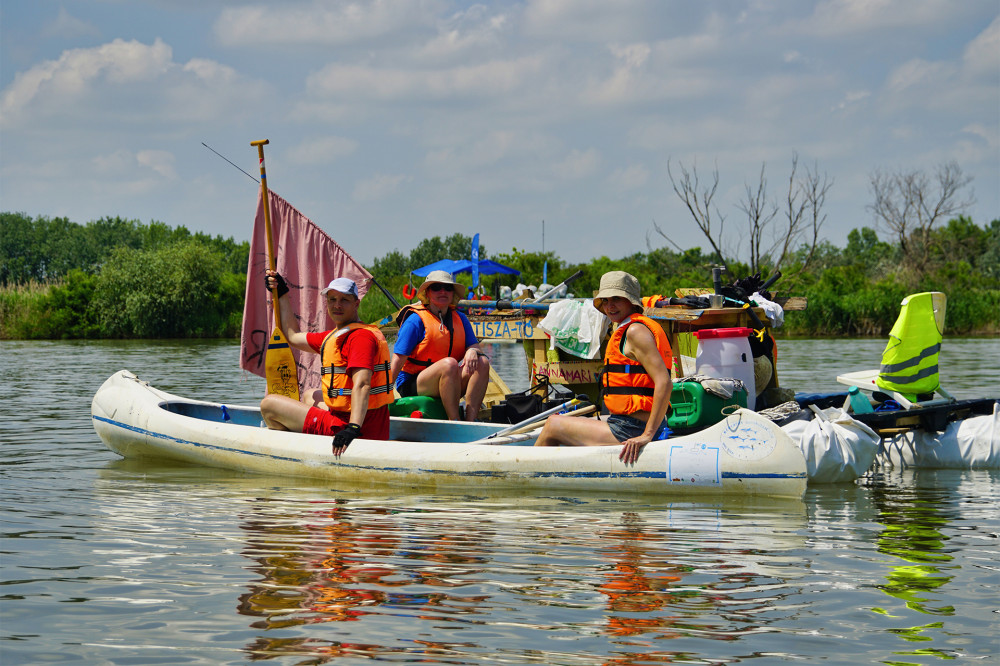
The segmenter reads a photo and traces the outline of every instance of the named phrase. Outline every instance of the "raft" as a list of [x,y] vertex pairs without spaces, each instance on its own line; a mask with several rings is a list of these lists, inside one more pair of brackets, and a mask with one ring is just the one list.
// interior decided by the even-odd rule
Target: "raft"
[[490,423],[465,423],[391,416],[390,441],[356,439],[339,458],[332,455],[330,437],[271,430],[262,425],[259,409],[184,398],[159,390],[124,369],[107,379],[92,399],[92,422],[97,433],[110,450],[125,458],[159,459],[251,473],[315,478],[354,484],[455,490],[491,488],[516,489],[533,492],[604,492],[641,495],[714,496],[760,495],[802,498],[807,484],[806,461],[793,440],[771,421],[749,410],[740,409],[717,424],[693,434],[650,442],[633,465],[619,461],[620,446],[566,447],[531,447],[539,431],[490,437],[504,426]]

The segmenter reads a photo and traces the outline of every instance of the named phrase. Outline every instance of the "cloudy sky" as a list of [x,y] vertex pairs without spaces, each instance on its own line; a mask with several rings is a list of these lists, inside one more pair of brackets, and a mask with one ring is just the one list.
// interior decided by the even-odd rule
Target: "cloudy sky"
[[532,0],[472,3],[443,0],[322,0],[267,2],[180,0],[3,0],[0,11],[0,209],[84,221],[115,215],[248,239],[258,185],[201,145],[206,143],[254,176],[259,174],[253,140],[266,138],[269,184],[365,263],[395,248],[406,253],[426,236],[479,233],[487,251],[540,250],[546,249],[573,263],[604,255],[617,258],[665,243],[652,228],[657,223],[682,247],[706,246],[671,186],[667,169],[694,165],[705,179],[716,166],[721,179],[716,201],[734,245],[746,219],[737,206],[765,163],[770,193],[783,197],[793,155],[834,182],[827,199],[826,238],[842,247],[849,229],[871,225],[869,180],[873,170],[926,170],[953,159],[974,179],[973,220],[982,225],[1000,215],[1000,24],[997,0],[705,0]]

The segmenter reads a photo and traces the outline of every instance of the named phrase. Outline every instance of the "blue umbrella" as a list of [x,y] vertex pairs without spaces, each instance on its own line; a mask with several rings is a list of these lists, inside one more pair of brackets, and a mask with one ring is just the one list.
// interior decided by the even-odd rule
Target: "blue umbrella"
[[[420,277],[425,277],[434,270],[443,270],[453,274],[472,272],[474,264],[468,260],[456,260],[444,259],[426,266],[412,270],[411,273]],[[519,275],[520,271],[488,259],[478,261],[478,272],[483,275],[502,274]]]

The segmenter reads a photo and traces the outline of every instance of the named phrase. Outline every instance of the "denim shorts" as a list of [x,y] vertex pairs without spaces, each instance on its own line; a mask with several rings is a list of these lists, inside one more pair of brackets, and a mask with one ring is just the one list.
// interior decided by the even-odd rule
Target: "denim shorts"
[[[639,436],[646,430],[646,423],[634,417],[627,415],[612,414],[608,416],[606,421],[616,439],[620,442]],[[665,419],[657,430],[657,435],[661,429],[667,425]]]

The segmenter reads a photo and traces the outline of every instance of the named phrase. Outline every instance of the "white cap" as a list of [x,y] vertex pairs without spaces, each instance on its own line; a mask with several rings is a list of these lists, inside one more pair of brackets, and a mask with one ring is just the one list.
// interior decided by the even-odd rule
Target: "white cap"
[[350,294],[360,299],[356,283],[354,281],[344,277],[340,277],[333,280],[329,283],[327,287],[321,290],[321,294],[325,296],[328,291],[333,290],[345,294]]

